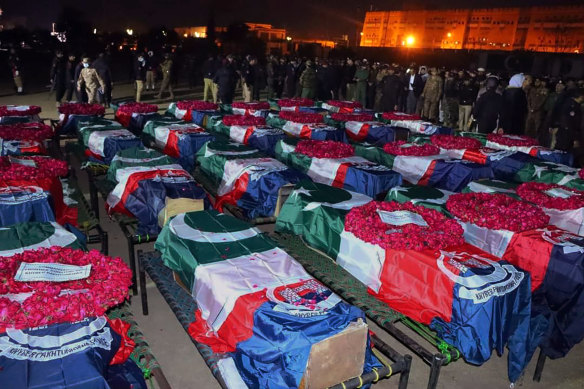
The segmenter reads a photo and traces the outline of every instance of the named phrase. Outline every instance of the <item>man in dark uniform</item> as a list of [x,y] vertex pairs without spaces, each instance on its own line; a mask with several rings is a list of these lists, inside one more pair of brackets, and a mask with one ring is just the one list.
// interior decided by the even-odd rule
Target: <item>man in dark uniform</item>
[[334,99],[335,79],[335,75],[333,69],[329,65],[327,60],[321,60],[321,66],[317,69],[318,93],[318,99],[325,101]]
[[381,81],[381,110],[385,112],[397,111],[402,103],[401,98],[403,96],[402,91],[404,86],[402,81],[395,73],[396,68],[392,66],[387,69],[387,74]]
[[105,53],[100,53],[97,58],[92,64],[95,69],[104,82],[105,86],[103,92],[101,102],[107,107],[110,105],[112,97],[112,92],[113,86],[112,77],[110,69],[107,58]]
[[575,149],[580,149],[582,144],[582,109],[581,105],[584,101],[584,90],[580,89],[574,89],[570,91],[568,97],[564,102],[560,110],[559,117],[559,126],[556,134],[555,149],[567,151],[571,151]]
[[477,121],[478,128],[478,132],[484,134],[492,132],[498,128],[503,102],[501,95],[497,93],[497,88],[499,84],[498,78],[492,76],[486,79],[486,91],[479,98],[474,107],[473,116]]
[[56,104],[57,108],[61,103],[62,98],[63,99],[67,87],[66,82],[66,64],[62,50],[58,50],[53,60],[50,72],[50,78],[53,90],[55,91],[56,97]]
[[70,52],[66,66],[65,80],[66,84],[66,93],[65,98],[67,102],[71,102],[73,98],[73,94],[76,90],[76,83],[75,79],[76,67],[76,56]]
[[228,55],[223,64],[217,71],[213,80],[214,83],[218,85],[218,95],[221,103],[226,104],[231,104],[233,100],[233,97],[237,80],[237,76],[233,62],[233,57],[230,55]]

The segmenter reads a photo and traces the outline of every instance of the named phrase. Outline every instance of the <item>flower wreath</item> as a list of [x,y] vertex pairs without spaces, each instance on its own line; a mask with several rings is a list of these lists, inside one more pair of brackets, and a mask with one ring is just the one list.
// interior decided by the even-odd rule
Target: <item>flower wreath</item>
[[158,111],[158,106],[152,104],[144,103],[133,102],[131,103],[125,103],[119,106],[116,113],[124,113],[128,114],[137,113],[150,113]]
[[406,156],[427,156],[438,155],[440,151],[438,147],[431,144],[427,144],[419,145],[408,143],[404,141],[396,141],[387,143],[383,146],[383,150],[388,154]]
[[227,115],[222,118],[222,123],[227,126],[252,126],[265,125],[266,121],[264,117],[259,117],[248,115]]
[[206,111],[217,110],[219,105],[212,103],[208,102],[199,100],[183,100],[176,103],[176,107],[181,110],[187,110]]
[[374,120],[374,116],[372,114],[364,113],[357,114],[343,113],[333,113],[330,115],[333,120],[338,121],[346,122],[348,121],[365,122],[372,121]]
[[349,108],[358,109],[362,108],[362,104],[360,102],[354,101],[346,101],[334,100],[330,100],[326,102],[328,105],[340,108]]
[[103,116],[105,113],[105,109],[102,105],[98,104],[78,103],[64,103],[59,106],[58,111],[60,114],[71,115],[96,115]]
[[0,107],[0,117],[9,116],[27,116],[38,115],[41,111],[41,107],[33,105],[29,106],[25,110],[17,109],[22,106],[4,105]]
[[499,144],[504,146],[515,147],[526,147],[537,146],[539,142],[535,139],[527,136],[517,135],[508,135],[496,134],[492,133],[487,135],[487,140],[491,142]]
[[25,156],[9,157],[0,157],[0,180],[15,180],[19,181],[26,180],[32,180],[50,178],[61,176],[66,176],[68,173],[68,166],[66,161],[58,160],[52,158],[41,156]]
[[246,109],[257,110],[269,110],[270,108],[269,103],[267,102],[233,102],[232,104],[232,108]]
[[[130,270],[123,260],[106,256],[95,250],[85,252],[75,249],[52,246],[54,247],[26,251],[0,261],[0,331],[10,328],[20,329],[64,322],[74,322],[89,317],[102,315],[110,308],[124,301],[127,297],[132,275]],[[91,265],[90,275],[86,278],[72,281],[58,282],[47,282],[43,281],[25,282],[14,281],[15,276],[22,262],[33,263],[56,263],[80,266]]]
[[477,149],[483,146],[480,141],[476,139],[472,138],[459,136],[449,135],[432,135],[430,139],[432,144],[444,149]]
[[[584,191],[569,188],[561,185],[555,184],[538,183],[532,182],[527,182],[518,186],[516,192],[522,199],[541,207],[559,210],[569,210],[583,208],[584,206]],[[549,192],[554,190],[558,191],[559,196],[554,196],[554,194]]]
[[346,158],[354,155],[354,148],[348,144],[336,141],[306,140],[300,140],[295,148],[295,152],[314,158]]
[[292,98],[288,99],[282,99],[278,100],[278,106],[283,107],[311,107],[314,105],[314,101],[312,99],[304,98]]
[[[385,249],[406,250],[414,250],[419,251],[428,249],[437,250],[453,246],[458,246],[464,243],[462,227],[453,219],[449,219],[437,211],[410,203],[386,202],[372,201],[364,205],[351,209],[345,219],[345,230],[352,233],[358,238],[366,242],[380,246]],[[413,222],[401,225],[385,223],[380,215],[384,213],[400,212],[400,216],[404,216],[404,213],[416,214],[420,222]]]
[[29,123],[18,123],[7,125],[0,125],[0,138],[7,140],[19,140],[40,141],[51,138],[53,135],[53,131],[50,126],[36,122],[31,122]]
[[421,120],[421,116],[414,114],[408,114],[400,112],[394,111],[390,112],[385,112],[382,114],[382,118],[389,121],[394,120],[407,120],[414,121]]
[[317,113],[293,112],[294,111],[279,111],[279,117],[285,120],[297,123],[309,124],[322,123],[323,121],[323,117],[321,114]]
[[545,227],[549,222],[549,217],[538,207],[529,203],[515,199],[503,194],[476,193],[452,194],[446,202],[446,207],[451,214],[464,222],[476,224],[478,226],[496,230],[507,230],[515,232],[520,232]]

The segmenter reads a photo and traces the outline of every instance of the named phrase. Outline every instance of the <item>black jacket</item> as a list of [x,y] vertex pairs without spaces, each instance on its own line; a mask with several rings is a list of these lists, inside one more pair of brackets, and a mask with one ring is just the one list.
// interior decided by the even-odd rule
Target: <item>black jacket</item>
[[[415,74],[414,79],[412,85],[414,95],[417,99],[422,93],[425,85],[425,82],[421,76],[420,74]],[[407,94],[408,93],[410,84],[411,76],[410,74],[405,74],[403,78],[403,83],[405,87],[406,93]]]
[[147,69],[146,62],[141,62],[137,60],[135,62],[135,79],[141,81],[145,81],[146,79],[146,73]]
[[503,93],[503,102],[500,127],[507,133],[519,135],[523,135],[524,131],[526,117],[528,109],[526,95],[522,88],[507,88]]
[[478,88],[472,83],[466,86],[463,82],[458,85],[458,96],[460,105],[472,105],[476,100],[478,93]]
[[203,64],[202,69],[203,77],[206,78],[213,79],[218,69],[218,61],[214,58],[208,58]]
[[503,101],[503,97],[497,93],[495,89],[490,89],[483,93],[476,103],[473,112],[473,116],[477,121],[479,133],[489,133],[496,129],[499,123]]
[[381,101],[381,107],[384,112],[394,111],[396,105],[399,106],[401,102],[402,93],[404,85],[402,81],[396,74],[385,76],[381,81],[381,90],[382,94]]
[[64,57],[58,58],[60,57],[55,57],[52,64],[50,74],[50,78],[55,84],[64,84],[66,80],[66,73],[67,61]]
[[236,73],[233,65],[227,63],[219,68],[215,74],[213,79],[214,83],[218,84],[220,91],[225,91],[230,90],[234,88],[236,83]]
[[559,129],[556,138],[556,148],[560,150],[570,151],[573,147],[573,142],[576,140],[582,142],[582,110],[581,105],[572,98],[569,97],[564,100],[559,113]]

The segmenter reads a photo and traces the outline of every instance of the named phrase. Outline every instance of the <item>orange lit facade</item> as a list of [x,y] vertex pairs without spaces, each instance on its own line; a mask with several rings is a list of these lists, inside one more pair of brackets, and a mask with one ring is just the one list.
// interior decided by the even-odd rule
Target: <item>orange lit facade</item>
[[523,50],[547,52],[580,53],[584,52],[584,5],[582,6],[514,8],[482,9],[467,10],[459,9],[447,10],[383,11],[367,12],[362,31],[360,45],[371,47],[402,47],[425,48],[494,50]]

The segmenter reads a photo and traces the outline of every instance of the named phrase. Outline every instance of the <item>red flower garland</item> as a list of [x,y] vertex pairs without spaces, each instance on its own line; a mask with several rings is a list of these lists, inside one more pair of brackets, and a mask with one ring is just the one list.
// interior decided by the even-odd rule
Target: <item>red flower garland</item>
[[374,116],[372,114],[364,113],[359,114],[343,113],[333,113],[330,115],[333,120],[338,121],[346,122],[348,121],[365,122],[372,121],[374,120]]
[[579,177],[582,179],[584,179],[584,169],[581,169],[578,173]]
[[264,117],[259,117],[248,115],[227,115],[222,118],[222,123],[227,126],[252,126],[265,125],[266,121]]
[[181,110],[191,110],[204,111],[217,110],[219,105],[212,103],[208,102],[199,100],[183,100],[176,103],[176,107]]
[[[414,250],[419,251],[428,249],[437,250],[464,244],[462,227],[453,219],[449,219],[438,211],[409,203],[385,202],[372,201],[367,204],[351,209],[345,219],[345,230],[352,233],[358,238],[366,242],[380,246],[385,249],[404,250]],[[390,212],[401,211],[407,211],[417,214],[423,218],[427,226],[423,226],[413,223],[398,225],[384,223],[379,215],[378,210]]]
[[421,145],[411,144],[404,141],[395,141],[384,144],[383,150],[388,154],[407,156],[430,156],[439,154],[440,150],[438,147],[431,144],[425,144]]
[[507,230],[515,232],[520,232],[545,227],[549,222],[549,216],[544,213],[541,209],[524,201],[520,201],[503,194],[476,193],[452,194],[446,202],[446,206],[449,212],[456,217],[464,222],[472,223],[485,228],[497,230]]
[[314,158],[344,158],[354,156],[354,148],[348,144],[336,141],[306,140],[300,140],[295,148],[295,152]]
[[[67,162],[43,156],[26,156],[6,157],[0,157],[0,180],[32,180],[65,176],[68,174],[68,167]],[[33,161],[36,166],[29,166],[17,162],[20,160],[24,161]]]
[[36,122],[31,122],[29,123],[18,123],[7,125],[0,125],[0,138],[7,140],[23,140],[40,141],[51,138],[53,135],[53,131],[50,126]]
[[103,116],[105,113],[105,109],[102,105],[98,104],[78,103],[64,103],[59,106],[58,111],[59,113],[67,115],[96,115]]
[[270,108],[269,103],[267,102],[233,102],[232,104],[232,108],[248,109],[255,110],[269,110]]
[[362,108],[362,104],[360,102],[354,101],[346,101],[334,100],[330,100],[326,102],[328,105],[340,108],[356,108],[358,109]]
[[[584,191],[569,188],[561,185],[531,182],[527,182],[518,186],[516,192],[524,200],[530,202],[541,207],[559,210],[568,210],[584,208]],[[571,192],[572,195],[566,198],[551,196],[545,192],[554,189],[560,189],[564,191]]]
[[[122,259],[105,256],[94,249],[88,252],[55,246],[32,251],[28,251],[0,260],[0,331],[10,328],[22,329],[57,323],[78,321],[88,317],[102,315],[110,308],[122,302],[127,298],[132,276],[130,270]],[[84,279],[64,282],[20,282],[13,280],[21,262],[34,263],[59,263],[79,266],[92,265],[89,277]],[[3,296],[26,293],[24,301],[20,302]]]
[[290,111],[279,111],[279,117],[285,120],[297,123],[309,124],[322,123],[323,121],[323,115],[316,113],[296,112]]
[[119,106],[116,113],[125,113],[129,114],[136,113],[150,113],[158,111],[158,106],[156,105],[145,103],[131,102],[133,103],[125,103]]
[[409,120],[414,121],[423,119],[421,117],[421,116],[414,114],[408,114],[401,112],[394,111],[390,112],[385,112],[382,114],[382,118],[389,121],[394,120]]
[[504,135],[491,133],[487,135],[487,140],[494,143],[497,143],[504,146],[515,147],[529,147],[538,145],[538,141],[535,139],[527,136],[515,135]]
[[23,110],[15,109],[21,106],[8,105],[0,106],[0,117],[9,116],[27,116],[38,115],[41,111],[41,107],[32,105],[33,106],[27,106],[27,110]]
[[431,135],[431,143],[441,148],[446,149],[477,149],[483,146],[480,141],[476,139],[467,137],[448,135]]
[[281,99],[277,102],[280,107],[311,107],[314,105],[314,101],[312,99],[304,98],[292,98],[290,99]]

